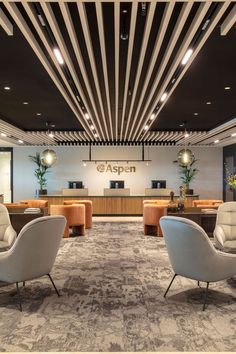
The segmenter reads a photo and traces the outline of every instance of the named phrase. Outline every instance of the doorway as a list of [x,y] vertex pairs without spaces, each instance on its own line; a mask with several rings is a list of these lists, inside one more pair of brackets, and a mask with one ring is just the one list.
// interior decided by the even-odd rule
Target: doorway
[[0,198],[2,202],[7,203],[11,203],[13,199],[12,187],[13,185],[13,180],[12,165],[13,167],[12,161],[13,149],[11,148],[6,148],[0,147]]

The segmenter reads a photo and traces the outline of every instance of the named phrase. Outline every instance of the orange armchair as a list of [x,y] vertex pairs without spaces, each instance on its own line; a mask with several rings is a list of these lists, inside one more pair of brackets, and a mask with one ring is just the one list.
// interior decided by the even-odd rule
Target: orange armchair
[[91,228],[92,226],[92,220],[93,208],[92,201],[88,200],[75,200],[71,199],[73,200],[68,200],[64,201],[64,205],[83,204],[85,207],[85,228]]
[[158,236],[163,236],[159,221],[161,217],[167,214],[167,210],[166,206],[163,206],[155,204],[151,204],[146,203],[143,207],[143,217],[144,235],[148,235],[151,234],[153,229],[155,229],[155,234]]
[[51,205],[50,208],[50,215],[61,215],[65,216],[67,221],[64,232],[64,237],[68,238],[69,236],[69,228],[72,227],[73,232],[77,233],[80,235],[85,235],[85,206],[80,204],[76,205]]
[[206,199],[204,200],[193,200],[193,207],[202,208],[212,208],[217,209],[223,202],[223,200]]

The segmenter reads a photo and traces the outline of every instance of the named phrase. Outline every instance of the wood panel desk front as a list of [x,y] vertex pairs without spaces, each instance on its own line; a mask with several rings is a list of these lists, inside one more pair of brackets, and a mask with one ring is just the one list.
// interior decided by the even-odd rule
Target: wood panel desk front
[[[68,197],[60,195],[48,195],[46,196],[42,196],[42,199],[47,200],[49,208],[49,214],[50,212],[50,205],[58,205],[63,204],[64,200],[70,199],[71,200],[75,199],[76,200],[80,199],[81,200],[85,199],[87,200],[91,200],[93,204],[93,215],[120,215],[122,216],[135,215],[139,216],[143,214],[143,200],[157,199],[161,199],[170,200],[170,197],[159,196],[111,196],[113,197],[105,196],[94,196],[82,197],[80,196]],[[187,196],[186,203],[186,207],[192,206],[192,202],[194,199],[198,199],[198,195]]]

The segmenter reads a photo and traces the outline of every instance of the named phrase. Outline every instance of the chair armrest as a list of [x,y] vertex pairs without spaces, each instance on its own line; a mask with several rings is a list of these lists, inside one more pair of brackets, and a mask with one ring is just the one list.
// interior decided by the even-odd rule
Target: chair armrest
[[217,243],[218,244],[222,247],[224,247],[224,243],[226,238],[225,237],[224,231],[223,230],[221,226],[220,225],[216,225],[215,229],[213,233],[215,240]]
[[11,246],[14,242],[16,238],[17,234],[13,227],[10,224],[5,231],[4,240],[8,242],[9,247],[11,247]]

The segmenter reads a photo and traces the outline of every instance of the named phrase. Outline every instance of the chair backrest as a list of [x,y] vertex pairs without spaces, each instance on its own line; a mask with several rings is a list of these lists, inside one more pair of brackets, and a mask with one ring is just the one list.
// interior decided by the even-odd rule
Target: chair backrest
[[48,206],[48,202],[47,200],[37,199],[30,199],[28,200],[20,200],[20,202],[18,203],[25,204],[26,204],[27,207],[38,208],[43,208]]
[[199,225],[192,221],[185,218],[172,216],[165,216],[160,219],[160,223],[171,264],[175,273],[192,279],[201,280],[208,279],[210,274],[214,271],[214,263],[217,253],[204,230]]
[[225,236],[225,240],[236,240],[236,202],[226,202],[222,204],[218,208],[217,212],[216,225],[220,225],[224,232]]
[[207,199],[203,199],[205,200],[193,200],[193,202],[192,202],[194,207],[203,207],[201,206],[208,207],[206,206],[213,207],[217,207],[224,202],[223,201],[223,200]]
[[8,211],[6,207],[2,204],[0,204],[0,241],[5,240],[6,232],[7,229],[11,224]]
[[49,273],[54,263],[59,247],[64,230],[66,220],[64,216],[45,216],[34,219],[24,226],[20,232],[13,246],[9,251],[9,264],[12,264],[12,268],[7,276],[6,281],[10,282],[10,281],[14,282],[18,281],[29,280]]

